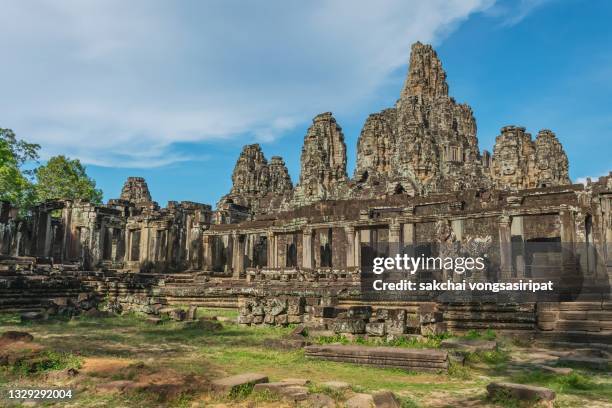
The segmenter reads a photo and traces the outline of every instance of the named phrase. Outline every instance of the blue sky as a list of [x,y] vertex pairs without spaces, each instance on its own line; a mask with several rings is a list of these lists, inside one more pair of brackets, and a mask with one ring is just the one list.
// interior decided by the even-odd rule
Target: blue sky
[[312,116],[331,110],[344,130],[349,156],[348,171],[354,171],[356,139],[368,114],[393,105],[404,81],[411,43],[418,40],[434,44],[447,72],[451,96],[472,106],[476,117],[481,148],[490,150],[501,127],[508,124],[524,125],[534,135],[542,128],[551,128],[563,143],[570,160],[570,174],[573,180],[599,176],[612,170],[612,2],[603,0],[435,1],[386,0],[382,1],[294,1],[290,0],[246,1],[62,1],[41,0],[24,2],[0,0],[0,48],[4,60],[0,67],[0,127],[12,127],[21,138],[42,144],[42,160],[58,153],[81,159],[108,199],[118,196],[124,179],[130,175],[146,177],[154,198],[164,206],[168,200],[190,200],[214,204],[231,187],[231,172],[243,144],[260,142],[267,158],[278,154],[285,159],[294,182],[298,179],[301,145]]

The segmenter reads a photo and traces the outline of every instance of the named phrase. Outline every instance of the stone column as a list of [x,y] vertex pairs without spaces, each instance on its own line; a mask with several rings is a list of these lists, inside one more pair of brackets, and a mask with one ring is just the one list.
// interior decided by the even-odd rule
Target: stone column
[[452,220],[451,223],[451,228],[455,236],[457,241],[461,241],[463,239],[464,231],[464,220],[462,219],[458,219],[456,220]]
[[416,245],[415,226],[413,223],[405,223],[402,227],[402,243],[404,247],[407,247],[404,252],[410,256],[414,256],[415,248]]
[[303,230],[302,251],[302,267],[305,269],[312,269],[313,267],[312,239],[312,231],[309,227]]
[[355,261],[355,230],[354,226],[345,226],[344,230],[346,237],[346,264],[347,268],[356,266]]
[[575,244],[575,224],[576,222],[574,213],[565,206],[562,206],[559,213],[560,227],[560,233],[562,257],[562,270],[563,275],[574,274],[576,269]]
[[233,258],[232,262],[233,266],[233,277],[237,279],[240,278],[240,274],[244,271],[244,255],[243,240],[241,243],[241,236],[236,232],[232,233],[233,245]]
[[517,250],[515,254],[516,265],[516,272],[517,278],[524,278],[526,275],[525,254],[524,235],[524,220],[523,216],[513,216],[511,223],[511,237],[520,237],[520,243],[515,238],[512,244],[512,248]]
[[276,252],[276,241],[275,236],[273,231],[268,231],[267,234],[268,241],[267,246],[267,261],[268,267],[273,268],[277,267]]
[[203,235],[202,237],[203,253],[204,262],[203,269],[208,271],[212,270],[213,263],[212,260],[212,241],[211,236],[207,235]]
[[503,214],[498,221],[500,253],[500,279],[503,281],[508,280],[512,278],[512,264],[511,241],[511,220],[509,216]]
[[389,256],[394,256],[402,251],[400,251],[400,248],[401,241],[400,236],[400,225],[397,220],[393,220],[389,225],[389,236],[388,240],[389,246]]
[[233,258],[232,260],[233,252],[233,240],[231,234],[225,234],[223,237],[223,242],[227,244],[224,249],[225,253],[225,264],[223,267],[224,273],[228,273],[233,270]]
[[139,261],[142,262],[150,259],[149,251],[150,229],[147,221],[141,229],[140,246],[140,257]]

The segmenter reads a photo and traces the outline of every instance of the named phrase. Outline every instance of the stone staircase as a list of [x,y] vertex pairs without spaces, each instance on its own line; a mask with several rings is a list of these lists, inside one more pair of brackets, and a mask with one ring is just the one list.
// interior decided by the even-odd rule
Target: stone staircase
[[539,303],[537,311],[537,326],[538,330],[536,338],[540,341],[547,342],[612,345],[612,301],[606,300],[596,301],[556,302]]

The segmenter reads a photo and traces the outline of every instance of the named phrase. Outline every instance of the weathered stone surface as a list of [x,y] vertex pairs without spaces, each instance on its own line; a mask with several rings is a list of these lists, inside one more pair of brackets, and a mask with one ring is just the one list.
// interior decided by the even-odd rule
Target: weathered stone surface
[[149,206],[152,202],[151,195],[146,182],[144,178],[140,177],[128,177],[128,178],[123,187],[121,192],[120,199],[130,202],[139,206]]
[[280,396],[285,399],[295,402],[304,400],[308,398],[308,388],[302,385],[297,385],[289,383],[283,382],[271,382],[269,383],[260,383],[255,385],[253,389],[254,392],[259,392],[266,391]]
[[330,397],[324,394],[310,394],[304,404],[304,406],[311,408],[334,408],[337,406],[334,400]]
[[376,408],[400,408],[401,406],[400,402],[393,392],[389,391],[379,391],[372,394],[373,401]]
[[417,350],[413,349],[388,347],[375,347],[352,345],[314,345],[305,347],[305,355],[310,358],[370,365],[382,367],[390,367],[408,370],[421,371],[433,371],[435,372],[448,369],[448,354],[446,351],[429,349],[421,349]]
[[245,373],[212,381],[212,387],[215,392],[229,395],[235,392],[242,387],[255,386],[255,384],[266,383],[268,382],[268,376],[258,373]]
[[270,194],[281,196],[292,191],[293,186],[288,171],[282,158],[278,156],[273,156],[269,164],[259,144],[251,144],[244,147],[235,166],[232,176],[232,189],[219,203],[219,207],[224,203],[231,203],[246,207],[255,212],[268,210],[264,198]]
[[10,342],[18,342],[16,341],[25,342],[29,342],[33,341],[33,337],[30,333],[18,331],[5,331],[0,336],[0,344],[6,344]]
[[491,168],[491,176],[496,187],[504,189],[515,189],[545,187],[570,184],[568,172],[568,160],[563,148],[553,132],[547,129],[541,130],[534,141],[529,133],[525,133],[525,127],[507,126],[501,129],[501,134],[497,137],[493,152]]
[[503,393],[519,400],[532,400],[551,401],[555,399],[556,395],[555,392],[547,388],[521,384],[497,382],[493,382],[487,386],[487,390],[490,397],[494,397],[499,393]]
[[478,339],[470,339],[453,338],[449,339],[446,339],[441,342],[441,347],[449,349],[455,349],[463,351],[472,352],[494,351],[497,347],[497,343],[495,341],[491,341]]
[[559,358],[560,359],[556,362],[560,365],[573,365],[577,366],[586,367],[596,370],[609,370],[612,365],[607,358],[592,357],[580,356],[570,356],[572,355]]
[[293,205],[305,205],[315,201],[344,197],[347,193],[346,148],[343,132],[330,111],[316,116],[305,137],[302,150],[300,179],[294,193]]
[[541,370],[549,373],[561,375],[567,375],[572,374],[573,370],[572,368],[564,367],[555,367],[547,365],[541,364],[537,364],[536,367]]
[[346,408],[370,408],[374,407],[374,403],[372,395],[363,393],[357,393],[346,401],[345,404]]

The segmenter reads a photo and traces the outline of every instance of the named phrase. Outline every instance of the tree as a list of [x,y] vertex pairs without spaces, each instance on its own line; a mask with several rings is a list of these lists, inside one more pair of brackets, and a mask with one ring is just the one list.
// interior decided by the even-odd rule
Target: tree
[[29,178],[31,177],[32,171],[23,169],[23,165],[27,162],[34,161],[38,158],[38,153],[39,145],[30,143],[17,139],[13,131],[9,129],[0,128],[0,200],[7,201],[24,211],[34,202],[34,193],[33,186]]
[[36,182],[35,188],[37,201],[42,202],[46,200],[61,199],[81,199],[88,200],[93,203],[101,203],[102,199],[102,191],[96,188],[96,184],[94,180],[87,176],[85,168],[78,159],[72,160],[62,155],[53,157],[44,165],[39,167],[35,170]]

